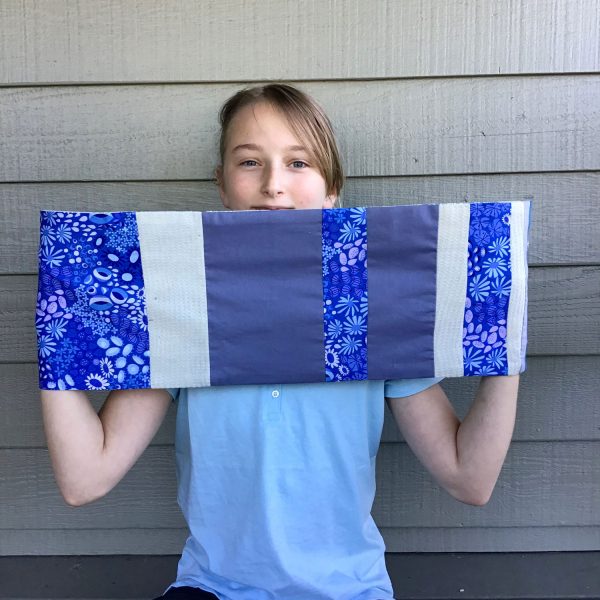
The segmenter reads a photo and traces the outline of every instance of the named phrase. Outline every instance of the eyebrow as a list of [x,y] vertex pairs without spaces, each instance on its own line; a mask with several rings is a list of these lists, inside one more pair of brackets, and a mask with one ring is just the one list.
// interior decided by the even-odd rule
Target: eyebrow
[[[245,144],[241,144],[232,149],[232,153],[246,149],[246,150],[250,150],[261,151],[264,149],[262,147],[256,144],[250,143]],[[307,149],[303,146],[297,145],[288,146],[285,150],[290,151],[302,151],[307,152]]]

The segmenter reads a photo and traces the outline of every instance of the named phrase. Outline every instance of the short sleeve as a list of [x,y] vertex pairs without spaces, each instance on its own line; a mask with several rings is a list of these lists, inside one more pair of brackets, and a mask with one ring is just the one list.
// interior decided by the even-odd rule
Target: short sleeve
[[173,402],[176,401],[179,395],[179,388],[167,388],[167,392],[171,395]]
[[385,380],[384,387],[385,397],[391,398],[402,397],[406,397],[415,394],[424,390],[439,382],[444,378],[440,377],[433,377],[431,378],[405,379]]

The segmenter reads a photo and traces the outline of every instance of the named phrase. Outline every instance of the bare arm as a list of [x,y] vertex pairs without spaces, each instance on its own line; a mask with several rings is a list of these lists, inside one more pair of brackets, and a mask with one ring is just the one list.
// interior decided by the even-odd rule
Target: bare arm
[[108,493],[134,464],[153,438],[167,412],[171,398],[167,391],[158,389],[112,391],[97,414],[84,391],[41,391],[41,400],[44,425],[50,455],[59,488],[66,502],[74,507],[88,503]]
[[519,379],[519,375],[511,376],[482,376],[474,401],[461,424],[443,389],[437,384],[421,392],[405,398],[387,398],[388,404],[405,439],[417,457],[443,488],[460,501],[476,505],[484,505],[490,498],[506,456],[514,428]]

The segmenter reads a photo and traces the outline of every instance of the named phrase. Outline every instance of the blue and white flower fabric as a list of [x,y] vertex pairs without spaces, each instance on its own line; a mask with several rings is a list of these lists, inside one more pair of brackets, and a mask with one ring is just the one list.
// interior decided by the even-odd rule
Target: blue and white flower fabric
[[150,387],[150,350],[138,232],[134,213],[74,213],[45,211],[41,213],[38,292],[35,322],[38,342],[40,387],[44,389],[121,389]]
[[366,208],[361,208],[324,210],[322,223],[323,299],[326,376],[326,381],[338,381],[367,379],[367,329],[368,307],[367,271]]
[[527,255],[530,202],[494,202],[284,211],[146,212],[101,213],[42,211],[40,217],[39,282],[35,322],[38,343],[39,383],[41,389],[108,389],[202,387],[238,384],[296,383],[512,374],[524,371],[527,333]]

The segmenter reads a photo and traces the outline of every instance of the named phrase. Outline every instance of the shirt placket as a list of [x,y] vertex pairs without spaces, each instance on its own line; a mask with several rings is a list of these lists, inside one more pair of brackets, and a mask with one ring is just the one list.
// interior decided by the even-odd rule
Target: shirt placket
[[281,417],[282,398],[283,392],[281,385],[274,385],[266,387],[265,410],[265,417],[268,422],[280,421]]

